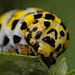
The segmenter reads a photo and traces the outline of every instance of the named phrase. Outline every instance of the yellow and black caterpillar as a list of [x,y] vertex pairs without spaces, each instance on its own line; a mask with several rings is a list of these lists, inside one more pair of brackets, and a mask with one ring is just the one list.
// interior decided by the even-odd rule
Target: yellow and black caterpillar
[[35,55],[33,56],[41,55],[42,60],[46,63],[47,66],[49,66],[54,63],[55,63],[55,59],[63,52],[64,52],[67,47],[69,43],[69,35],[68,30],[65,25],[61,20],[60,18],[59,18],[55,15],[49,12],[42,10],[44,9],[36,8],[29,8],[25,10],[13,10],[4,14],[1,16],[0,17],[0,52],[4,52],[15,53],[27,55]]

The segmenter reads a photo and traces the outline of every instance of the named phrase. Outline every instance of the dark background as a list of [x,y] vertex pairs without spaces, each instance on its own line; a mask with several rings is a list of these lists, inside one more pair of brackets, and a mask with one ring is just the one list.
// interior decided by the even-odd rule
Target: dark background
[[[52,9],[54,14],[55,14],[62,19],[63,22],[65,23],[69,30],[70,36],[70,43],[66,51],[60,56],[59,57],[58,59],[57,57],[57,62],[58,62],[64,57],[66,57],[67,62],[68,66],[68,71],[72,69],[75,69],[75,0],[0,0],[0,15],[7,11],[14,9],[24,9],[30,7],[36,7],[41,8],[48,11],[52,11]],[[56,64],[54,65],[53,65],[51,69],[53,69]]]

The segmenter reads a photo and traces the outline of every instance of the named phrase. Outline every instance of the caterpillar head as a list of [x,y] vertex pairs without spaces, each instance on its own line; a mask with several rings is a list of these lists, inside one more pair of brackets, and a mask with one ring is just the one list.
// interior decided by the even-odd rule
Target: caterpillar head
[[67,47],[69,43],[69,36],[68,31],[65,25],[63,25],[65,24],[61,22],[60,24],[58,20],[58,19],[54,21],[55,20],[50,19],[50,20],[43,18],[38,18],[40,19],[36,19],[35,22],[34,22],[28,26],[27,31],[25,33],[25,38],[28,43],[32,48],[31,48],[33,52],[37,54],[37,55],[41,55],[42,59],[47,65],[51,65],[51,64],[55,63],[55,59],[63,52],[64,52]]

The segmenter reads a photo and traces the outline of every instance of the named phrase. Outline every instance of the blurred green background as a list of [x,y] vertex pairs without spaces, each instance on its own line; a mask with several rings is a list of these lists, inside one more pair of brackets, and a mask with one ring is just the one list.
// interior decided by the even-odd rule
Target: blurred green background
[[41,8],[48,11],[51,11],[59,17],[61,18],[64,23],[65,23],[69,30],[70,36],[70,43],[67,49],[62,55],[57,58],[57,63],[56,64],[52,66],[51,70],[55,67],[58,62],[64,57],[66,57],[67,62],[68,66],[68,71],[72,70],[70,69],[75,69],[75,0],[0,0],[0,15],[7,11],[15,9],[24,9],[30,7],[36,7]]

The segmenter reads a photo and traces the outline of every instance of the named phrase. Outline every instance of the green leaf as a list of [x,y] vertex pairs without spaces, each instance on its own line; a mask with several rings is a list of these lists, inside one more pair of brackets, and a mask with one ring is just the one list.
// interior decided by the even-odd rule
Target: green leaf
[[54,71],[53,75],[66,75],[67,71],[67,67],[66,60],[64,57],[57,65],[54,70]]
[[2,53],[0,53],[0,75],[43,75],[41,74],[46,75],[50,75],[47,67],[46,66],[41,60],[39,56],[35,57],[36,56],[28,56],[16,54]]
[[67,75],[75,75],[75,69],[74,69],[70,71]]

